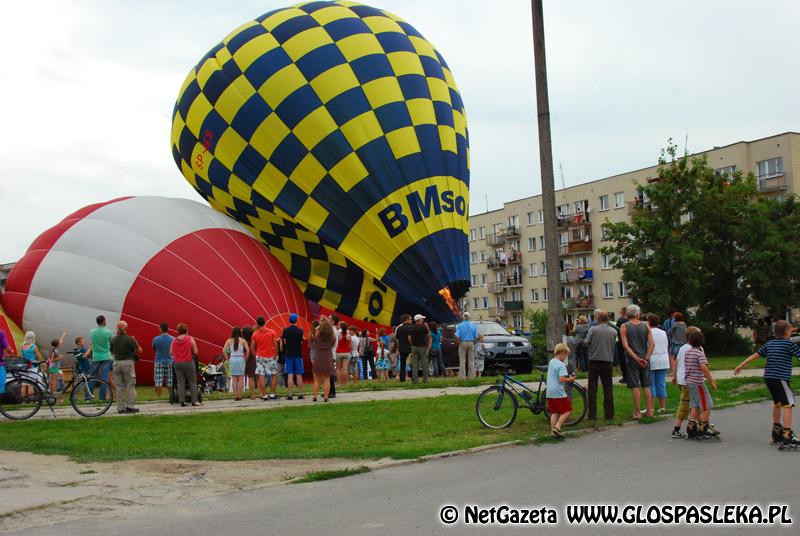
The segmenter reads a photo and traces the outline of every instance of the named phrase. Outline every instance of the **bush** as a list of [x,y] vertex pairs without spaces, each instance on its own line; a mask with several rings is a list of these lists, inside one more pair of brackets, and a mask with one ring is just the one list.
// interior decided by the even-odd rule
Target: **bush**
[[532,346],[534,354],[534,364],[545,365],[548,359],[547,346],[547,332],[548,312],[545,310],[534,310],[536,311],[527,310],[525,314],[531,326],[531,334],[528,338]]
[[753,351],[753,346],[750,340],[736,333],[731,336],[722,328],[706,322],[697,322],[691,325],[694,325],[702,330],[705,338],[705,343],[703,347],[708,356],[737,356],[750,355]]

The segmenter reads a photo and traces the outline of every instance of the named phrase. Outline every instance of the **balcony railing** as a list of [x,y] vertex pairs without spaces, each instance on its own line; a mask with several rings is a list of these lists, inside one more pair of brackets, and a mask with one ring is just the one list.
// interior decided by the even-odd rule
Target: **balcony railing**
[[589,296],[587,297],[567,298],[562,300],[562,307],[569,310],[588,309],[593,309],[594,307],[593,296]]
[[519,265],[522,261],[522,256],[520,252],[514,250],[510,253],[506,253],[504,257],[492,257],[487,260],[487,266],[491,269],[505,269],[509,265]]
[[505,312],[503,307],[490,307],[489,310],[489,316],[492,318],[497,317],[501,317],[505,316]]
[[492,233],[486,236],[486,244],[489,246],[495,246],[502,245],[505,240],[505,232],[499,232],[497,233]]
[[515,226],[509,226],[505,231],[505,238],[508,239],[515,239],[520,237],[519,229]]
[[562,215],[557,215],[557,223],[558,227],[565,227],[588,226],[590,225],[590,217],[589,213],[580,213],[576,214]]
[[524,310],[524,305],[523,301],[519,301],[513,300],[515,301],[505,301],[504,307],[506,312],[520,312]]
[[505,286],[504,282],[492,282],[489,286],[489,291],[493,293],[501,293],[505,291]]
[[783,172],[778,172],[767,175],[758,177],[758,190],[761,192],[765,192],[783,190],[787,189],[786,179]]
[[588,268],[572,268],[560,272],[560,281],[563,283],[568,283],[588,281],[593,281],[593,270]]
[[583,253],[588,253],[592,251],[592,242],[590,238],[589,240],[571,241],[565,244],[559,244],[559,255],[562,256]]

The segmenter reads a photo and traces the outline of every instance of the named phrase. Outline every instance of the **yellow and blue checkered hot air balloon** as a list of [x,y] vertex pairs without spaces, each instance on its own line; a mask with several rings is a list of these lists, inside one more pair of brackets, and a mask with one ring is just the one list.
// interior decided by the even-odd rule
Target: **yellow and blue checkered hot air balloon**
[[215,208],[244,224],[281,260],[309,299],[350,316],[387,324],[401,314],[423,311],[445,322],[454,318],[451,298],[458,300],[469,288],[468,244],[469,154],[466,118],[459,91],[444,58],[411,25],[388,12],[348,1],[315,1],[272,11],[236,29],[202,58],[185,80],[174,109],[172,131],[173,157],[188,181]]

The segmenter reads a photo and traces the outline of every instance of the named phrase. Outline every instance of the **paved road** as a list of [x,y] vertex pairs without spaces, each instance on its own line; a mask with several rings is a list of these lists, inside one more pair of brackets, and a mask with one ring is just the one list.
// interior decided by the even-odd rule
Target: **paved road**
[[[67,536],[134,534],[141,536],[172,534],[214,535],[225,534],[247,535],[284,534],[295,536],[329,534],[372,535],[520,533],[567,534],[633,534],[634,529],[617,525],[606,527],[507,527],[443,526],[437,521],[441,504],[482,504],[550,505],[560,509],[571,503],[650,504],[698,503],[788,504],[796,522],[792,527],[701,527],[702,534],[796,534],[800,525],[800,452],[781,452],[768,445],[770,404],[760,403],[719,411],[713,418],[725,438],[719,443],[701,443],[669,439],[670,422],[620,427],[553,444],[513,447],[397,467],[333,481],[275,487],[252,492],[239,493],[168,509],[132,512],[115,519],[87,519],[19,533]],[[653,534],[693,534],[689,527],[654,527]]]

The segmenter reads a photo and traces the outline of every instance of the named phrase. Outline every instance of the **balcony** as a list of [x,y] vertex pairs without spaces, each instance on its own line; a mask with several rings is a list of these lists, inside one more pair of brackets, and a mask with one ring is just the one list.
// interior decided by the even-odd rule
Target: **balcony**
[[489,291],[493,293],[503,293],[505,290],[505,284],[502,282],[493,282],[489,284]]
[[489,316],[492,318],[499,317],[503,317],[505,316],[505,312],[503,307],[490,307],[489,310]]
[[591,226],[590,217],[589,213],[579,213],[577,214],[571,214],[563,216],[561,214],[557,215],[557,226],[571,228],[569,227]]
[[584,282],[593,281],[593,270],[588,268],[572,268],[560,272],[560,282],[565,283]]
[[562,308],[568,310],[589,310],[594,309],[593,296],[586,297],[568,298],[562,300]]
[[522,254],[512,249],[511,253],[504,254],[503,257],[492,257],[487,260],[487,264],[488,268],[496,270],[505,269],[510,265],[518,265],[522,263]]
[[785,174],[782,172],[778,172],[758,177],[758,192],[766,192],[779,191],[787,189]]
[[588,253],[592,253],[592,239],[584,240],[571,241],[565,244],[559,244],[559,255],[564,256],[576,254]]
[[510,226],[506,229],[505,234],[505,238],[508,240],[515,239],[519,239],[520,235],[519,231],[516,226]]
[[511,313],[516,312],[522,312],[524,309],[524,304],[521,300],[519,301],[506,301],[504,305],[505,312]]
[[489,246],[496,246],[503,245],[505,240],[505,232],[499,232],[497,233],[492,233],[487,235],[486,240],[486,244]]

